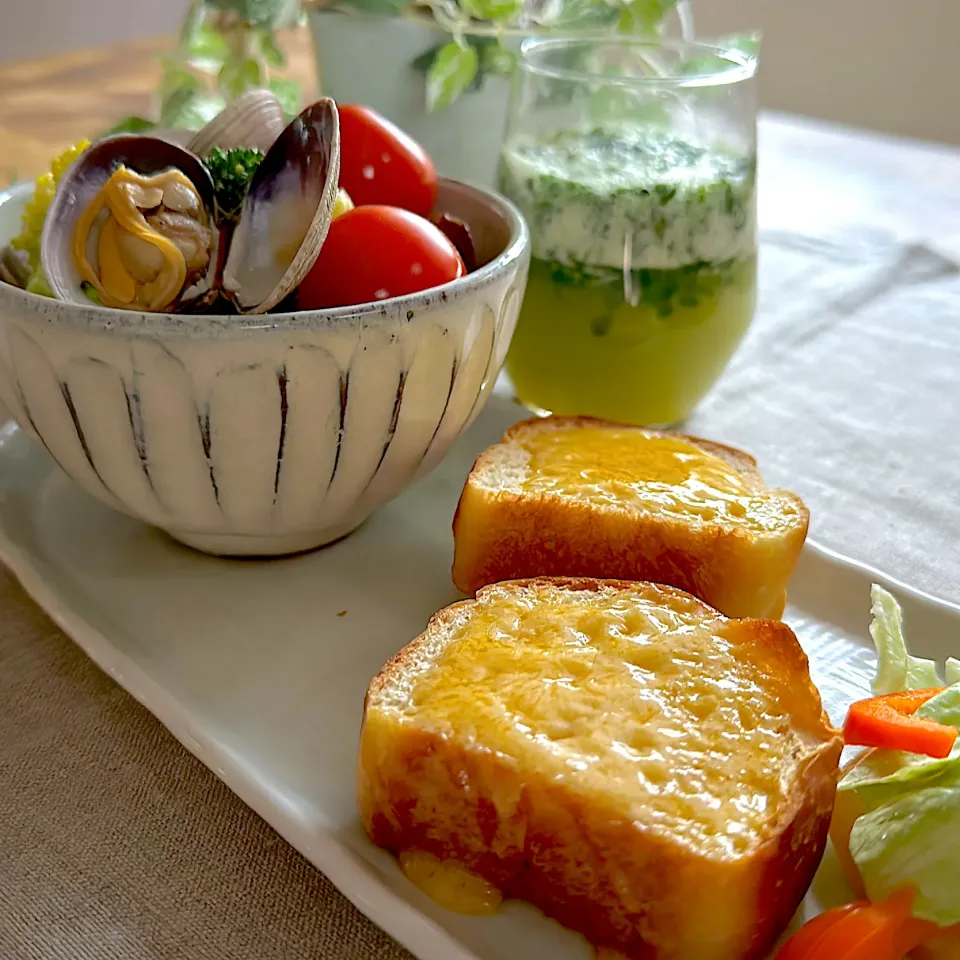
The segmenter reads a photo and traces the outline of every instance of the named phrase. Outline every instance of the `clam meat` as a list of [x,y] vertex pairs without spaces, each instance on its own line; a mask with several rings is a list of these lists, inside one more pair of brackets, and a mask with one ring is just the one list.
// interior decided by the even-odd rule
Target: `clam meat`
[[198,157],[173,143],[154,137],[125,135],[105,139],[85,150],[62,178],[47,214],[41,244],[41,261],[50,286],[59,299],[90,305],[89,289],[104,306],[158,313],[182,309],[204,298],[215,286],[220,238],[214,224],[214,188],[209,172]]
[[[91,283],[105,306],[164,312],[202,278],[209,267],[214,246],[211,220],[194,185],[180,170],[172,169],[150,176],[143,176],[121,165],[110,177],[77,220],[73,235],[73,257],[82,280]],[[96,243],[95,256],[87,252]]]

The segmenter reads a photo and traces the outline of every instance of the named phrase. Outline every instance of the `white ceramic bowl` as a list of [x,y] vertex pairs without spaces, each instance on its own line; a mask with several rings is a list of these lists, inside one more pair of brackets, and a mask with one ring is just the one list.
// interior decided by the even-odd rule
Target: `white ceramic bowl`
[[[492,192],[453,181],[441,181],[438,206],[470,224],[482,267],[470,275],[433,290],[358,307],[256,317],[145,314],[69,304],[23,292],[0,282],[0,402],[78,484],[107,504],[158,527],[198,550],[225,555],[280,555],[314,548],[350,533],[378,506],[438,464],[455,438],[481,410],[492,389],[513,332],[526,281],[530,238],[522,218],[510,203]],[[31,188],[23,185],[0,195],[0,247],[18,232],[20,212]]]

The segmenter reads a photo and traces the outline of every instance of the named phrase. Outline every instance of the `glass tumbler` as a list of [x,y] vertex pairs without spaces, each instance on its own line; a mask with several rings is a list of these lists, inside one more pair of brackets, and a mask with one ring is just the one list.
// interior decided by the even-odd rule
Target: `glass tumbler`
[[717,380],[749,327],[756,301],[756,59],[748,54],[697,43],[619,39],[533,39],[523,44],[498,171],[500,189],[520,207],[531,227],[533,257],[526,295],[505,365],[520,401],[537,412],[594,416],[641,425],[673,425],[685,419]]

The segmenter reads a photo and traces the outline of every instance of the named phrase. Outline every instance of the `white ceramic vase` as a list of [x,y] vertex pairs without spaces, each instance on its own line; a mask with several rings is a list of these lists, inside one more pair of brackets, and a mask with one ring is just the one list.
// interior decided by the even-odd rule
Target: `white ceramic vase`
[[319,83],[324,94],[347,103],[362,103],[379,111],[419,141],[431,155],[441,175],[493,187],[497,162],[506,122],[510,84],[502,77],[486,75],[479,90],[465,92],[450,106],[433,114],[426,111],[425,74],[413,66],[415,59],[451,39],[448,34],[429,24],[395,17],[369,16],[333,10],[311,12],[310,20],[317,51]]

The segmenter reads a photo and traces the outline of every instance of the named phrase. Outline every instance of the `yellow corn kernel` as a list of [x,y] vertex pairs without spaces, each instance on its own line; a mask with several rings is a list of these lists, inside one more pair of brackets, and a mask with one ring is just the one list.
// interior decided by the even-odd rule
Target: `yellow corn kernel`
[[90,145],[88,140],[81,140],[53,159],[50,171],[39,176],[35,183],[34,194],[25,206],[21,222],[21,233],[11,241],[11,246],[15,249],[27,251],[31,268],[35,271],[39,267],[40,243],[44,221],[57,184],[65,171],[82,152]]
[[355,205],[349,195],[343,188],[338,189],[332,216],[332,219],[336,219],[340,216],[349,211],[354,209]]

